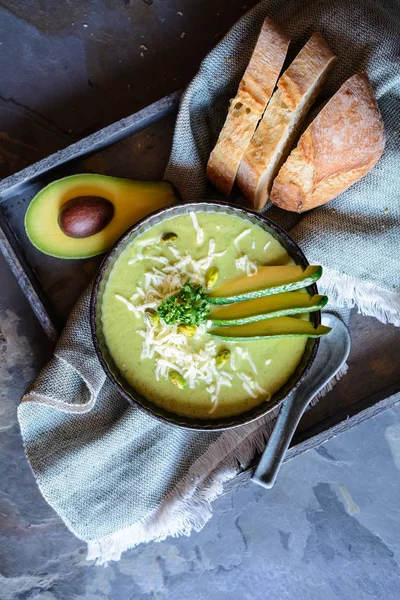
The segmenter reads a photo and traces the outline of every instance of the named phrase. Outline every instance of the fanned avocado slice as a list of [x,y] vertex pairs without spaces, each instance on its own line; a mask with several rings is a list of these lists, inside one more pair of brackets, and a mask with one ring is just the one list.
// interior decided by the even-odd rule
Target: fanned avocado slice
[[279,317],[276,318],[233,327],[221,327],[209,330],[208,333],[213,336],[228,342],[238,342],[268,339],[286,337],[299,337],[317,338],[327,334],[332,330],[328,327],[320,325],[315,329],[311,322],[291,317]]
[[171,184],[166,182],[138,181],[95,174],[83,174],[66,177],[53,182],[46,186],[32,199],[25,216],[25,229],[29,239],[34,246],[46,254],[60,258],[86,258],[100,254],[110,249],[123,233],[136,222],[155,211],[175,203],[176,199]]
[[312,297],[305,293],[299,292],[288,292],[259,298],[242,302],[218,306],[213,306],[208,317],[212,322],[212,326],[236,326],[268,319],[296,314],[313,312],[321,309],[327,304],[328,300],[327,296],[315,295]]
[[301,266],[294,265],[292,266],[263,266],[259,268],[257,273],[253,277],[245,276],[234,279],[225,283],[209,294],[208,299],[209,303],[218,305],[235,303],[271,295],[294,291],[309,286],[318,280],[322,274],[322,266],[308,266],[304,271]]

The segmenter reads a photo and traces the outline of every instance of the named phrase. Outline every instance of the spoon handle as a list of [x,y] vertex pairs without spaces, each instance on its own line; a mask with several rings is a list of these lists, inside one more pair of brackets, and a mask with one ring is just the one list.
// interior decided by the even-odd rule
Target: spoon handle
[[318,391],[318,388],[311,390],[306,380],[283,404],[265,451],[252,478],[254,482],[266,488],[272,488],[276,479],[279,470],[299,422],[306,408]]
[[331,334],[321,341],[316,359],[309,374],[299,386],[284,402],[272,433],[252,480],[259,485],[268,488],[273,486],[278,472],[300,419],[308,405],[311,401],[341,369],[345,363],[350,351],[350,334],[345,324],[334,313],[326,312],[323,316],[323,324],[332,327]]

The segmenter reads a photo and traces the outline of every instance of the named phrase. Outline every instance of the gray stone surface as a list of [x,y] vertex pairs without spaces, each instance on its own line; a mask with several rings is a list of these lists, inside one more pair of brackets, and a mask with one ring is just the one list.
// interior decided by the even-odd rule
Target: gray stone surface
[[[287,600],[394,600],[400,597],[400,471],[400,408],[391,410],[285,465],[273,490],[266,492],[249,483],[217,500],[213,518],[202,531],[191,536],[142,546],[125,553],[120,562],[97,568],[85,560],[85,545],[71,534],[41,496],[25,458],[16,418],[16,405],[26,385],[47,358],[51,349],[7,266],[0,260],[0,600],[213,600]],[[202,56],[253,1],[235,0],[72,0],[68,2],[3,0],[0,7],[0,176],[7,175],[93,131],[116,120],[184,85],[194,72]]]
[[265,491],[250,483],[216,500],[214,515],[203,530],[190,536],[141,546],[125,553],[120,562],[99,568],[85,560],[85,545],[71,534],[41,496],[26,461],[16,418],[16,405],[26,384],[46,358],[48,347],[40,328],[4,262],[0,259],[1,300],[0,309],[0,390],[0,600],[160,600],[170,598],[176,600],[239,600],[276,598],[280,600],[393,600],[400,597],[400,517],[398,500],[400,493],[400,409],[393,409],[284,465],[276,485],[271,491]]

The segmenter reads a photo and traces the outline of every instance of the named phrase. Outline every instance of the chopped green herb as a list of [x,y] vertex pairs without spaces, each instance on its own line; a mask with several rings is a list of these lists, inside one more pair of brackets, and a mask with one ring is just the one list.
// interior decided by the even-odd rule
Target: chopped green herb
[[207,300],[207,293],[201,286],[187,282],[177,293],[165,299],[157,309],[158,313],[165,323],[169,325],[177,324],[182,325],[199,325],[207,321],[207,316],[210,311],[210,306]]

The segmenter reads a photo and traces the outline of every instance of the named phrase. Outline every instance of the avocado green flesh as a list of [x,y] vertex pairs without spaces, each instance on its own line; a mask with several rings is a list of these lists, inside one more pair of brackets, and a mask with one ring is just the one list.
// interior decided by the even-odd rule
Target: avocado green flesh
[[[66,177],[53,182],[41,190],[31,201],[25,215],[25,230],[30,241],[40,251],[48,255],[59,258],[88,258],[105,252],[110,249],[124,232],[135,223],[152,212],[170,205],[176,201],[171,184],[165,182],[137,181],[94,174],[83,174]],[[82,238],[75,238],[65,234],[59,226],[59,216],[61,208],[69,201],[83,196],[101,197],[112,203],[114,208],[113,217],[105,227],[93,235]]]
[[294,291],[255,299],[227,305],[213,306],[209,315],[209,320],[211,320],[212,326],[235,326],[283,316],[313,312],[320,310],[327,304],[328,298],[325,296],[316,295],[311,297],[307,294]]
[[210,335],[223,340],[236,342],[274,338],[299,337],[316,338],[327,334],[331,329],[320,324],[316,329],[311,322],[301,320],[291,317],[280,317],[264,321],[232,327],[217,328],[209,330]]
[[229,304],[262,297],[277,294],[298,290],[309,286],[316,282],[322,275],[322,266],[308,266],[304,271],[300,266],[294,265],[292,266],[268,266],[260,267],[257,274],[252,277],[241,277],[226,284],[221,286],[208,296],[208,301],[212,304],[220,305],[223,304]]
[[[292,260],[281,244],[273,237],[259,227],[242,218],[216,213],[196,212],[197,220],[204,233],[204,242],[197,245],[195,229],[189,215],[174,217],[152,227],[125,249],[116,261],[106,283],[101,309],[103,330],[107,346],[116,366],[125,380],[151,401],[173,413],[209,420],[236,415],[247,411],[265,401],[264,394],[253,398],[244,387],[237,373],[244,373],[254,378],[270,397],[281,389],[294,373],[303,355],[308,338],[300,337],[251,341],[243,339],[234,344],[211,337],[207,331],[195,339],[188,339],[189,347],[198,351],[211,341],[215,342],[215,354],[229,348],[232,358],[222,368],[232,376],[232,387],[222,386],[218,398],[218,407],[210,414],[211,404],[206,382],[200,382],[193,387],[178,388],[165,378],[155,379],[156,357],[143,358],[142,353],[143,338],[138,333],[144,326],[144,315],[137,316],[115,297],[116,293],[128,299],[137,292],[137,285],[143,285],[146,273],[154,267],[163,270],[163,265],[151,260],[151,257],[166,257],[171,265],[176,261],[172,249],[184,255],[188,253],[196,260],[204,258],[207,254],[210,240],[215,240],[216,252],[227,251],[214,259],[212,265],[219,269],[221,285],[239,277],[242,272],[234,265],[239,253],[232,240],[246,229],[251,229],[251,233],[240,241],[240,253],[247,254],[250,260],[263,264],[293,264]],[[172,247],[154,241],[167,232],[173,232],[179,237]],[[144,260],[128,265],[130,259],[137,255],[139,242],[144,244]],[[257,370],[257,376],[253,371],[249,361],[242,357],[239,351],[248,352]],[[300,319],[309,319],[308,314],[303,314]]]

